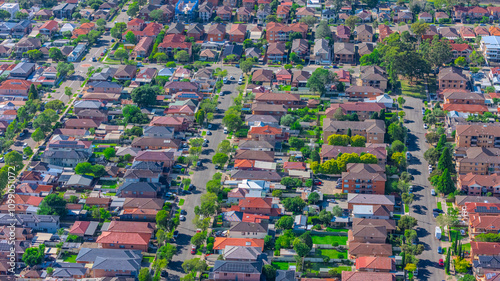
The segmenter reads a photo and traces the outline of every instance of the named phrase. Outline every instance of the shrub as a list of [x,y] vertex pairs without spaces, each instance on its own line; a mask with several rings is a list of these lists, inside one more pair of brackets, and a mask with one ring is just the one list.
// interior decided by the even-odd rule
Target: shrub
[[332,246],[337,247],[339,246],[339,243],[338,242],[334,242],[333,241]]
[[215,239],[215,238],[211,236],[211,238],[210,236],[207,240],[207,243],[214,243]]
[[208,243],[207,246],[207,252],[211,253],[213,250],[213,243]]
[[274,256],[280,256],[280,250],[275,250],[274,252]]

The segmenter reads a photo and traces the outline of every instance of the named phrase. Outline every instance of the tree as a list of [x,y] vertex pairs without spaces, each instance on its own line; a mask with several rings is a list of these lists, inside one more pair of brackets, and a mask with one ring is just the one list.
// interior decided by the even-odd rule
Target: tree
[[37,265],[41,264],[44,260],[45,254],[45,244],[41,244],[37,247],[35,247],[27,248],[22,256],[22,259],[25,264],[31,267]]
[[271,280],[275,280],[276,276],[276,272],[277,272],[276,268],[269,264],[265,264],[263,267],[263,273],[266,278],[266,280],[273,281]]
[[159,228],[163,229],[167,229],[169,218],[169,214],[168,212],[164,210],[161,210],[157,212],[156,218],[156,222]]
[[297,179],[289,177],[283,177],[280,182],[280,183],[288,188],[297,187],[297,186],[302,184],[302,181],[299,179]]
[[70,99],[73,94],[71,88],[69,87],[65,87],[65,95],[67,95],[69,99]]
[[351,146],[356,147],[365,147],[366,139],[365,137],[359,135],[355,135],[355,136],[351,138]]
[[319,92],[320,94],[324,94],[326,91],[326,86],[332,83],[333,83],[334,77],[335,77],[333,73],[326,69],[321,68],[317,68],[311,75],[308,80],[306,86],[310,88],[313,91]]
[[402,216],[398,223],[398,227],[402,230],[411,229],[417,225],[417,220],[413,217],[406,215]]
[[8,11],[4,10],[0,10],[0,18],[2,21],[6,21],[5,20],[10,18],[11,16],[11,15]]
[[229,160],[229,156],[227,154],[221,153],[216,153],[212,158],[212,163],[222,165],[220,166],[224,166],[227,161]]
[[104,156],[109,162],[110,158],[111,158],[116,156],[116,152],[114,147],[110,147],[106,148],[103,152]]
[[164,53],[159,52],[155,54],[154,53],[153,59],[157,61],[158,62],[163,62],[168,60],[168,56]]
[[115,58],[120,59],[120,60],[122,63],[124,59],[128,59],[129,55],[129,52],[126,50],[122,48],[120,48],[115,51],[114,56]]
[[457,257],[454,261],[454,267],[456,272],[461,273],[467,273],[469,270],[471,266],[469,261],[468,260]]
[[249,60],[246,60],[240,63],[240,69],[245,73],[250,73],[252,69],[254,64],[253,62]]
[[61,61],[62,62],[58,62],[57,67],[56,66],[58,77],[63,77],[67,75],[69,73],[74,71],[74,65],[70,63],[66,63]]
[[191,239],[191,243],[196,246],[198,247],[202,245],[205,241],[206,237],[206,233],[204,232],[197,232]]
[[154,21],[158,22],[163,21],[163,11],[159,9],[155,9],[157,10],[153,10],[150,14],[150,16]]
[[178,51],[174,56],[175,59],[180,62],[185,62],[189,61],[190,58],[188,53],[186,52],[188,51],[180,50],[182,51]]
[[436,187],[436,188],[439,192],[444,194],[446,195],[452,193],[456,190],[455,186],[448,169],[445,169],[439,179],[439,181]]
[[201,196],[201,202],[199,208],[197,205],[195,208],[195,213],[198,215],[203,215],[204,217],[208,217],[216,213],[218,209],[217,199],[217,195],[212,193],[206,193]]
[[21,20],[27,19],[29,16],[29,14],[19,11],[17,11],[15,15],[15,18]]
[[229,132],[236,131],[239,129],[243,122],[240,116],[235,114],[227,114],[227,115],[223,117],[222,122],[227,128]]
[[352,32],[354,29],[356,25],[359,21],[359,18],[356,16],[350,15],[345,21],[346,26],[348,26]]
[[311,250],[311,246],[310,248],[305,242],[300,241],[300,239],[298,238],[296,238],[293,244],[293,248],[299,257],[303,258],[304,257],[308,255]]
[[407,193],[403,193],[402,196],[402,201],[407,205],[411,205],[411,203],[412,203],[414,199],[414,195],[413,193],[411,194]]
[[320,199],[320,195],[316,192],[311,192],[308,197],[308,200],[310,204],[316,204]]
[[431,144],[436,143],[439,139],[439,135],[437,133],[433,132],[430,132],[425,135],[427,142]]
[[53,100],[51,101],[50,101],[45,104],[45,108],[51,109],[54,110],[59,110],[64,108],[64,103],[62,101],[58,100]]
[[361,163],[370,164],[377,164],[378,162],[378,160],[376,156],[372,154],[368,153],[366,153],[360,156],[360,161]]
[[29,100],[33,100],[38,99],[38,92],[35,85],[33,84],[30,85],[29,94]]
[[330,38],[332,37],[332,33],[329,26],[327,21],[323,20],[317,25],[315,34],[315,38],[318,39],[325,38]]
[[36,60],[40,59],[43,55],[42,52],[36,49],[32,50],[30,50],[26,52],[27,56],[31,59],[36,61]]
[[341,207],[337,205],[335,205],[332,209],[332,215],[336,217],[339,217],[343,215],[343,211]]
[[294,116],[290,114],[285,114],[287,115],[282,116],[280,120],[281,125],[286,126],[290,126],[294,121],[295,123],[295,118]]
[[122,38],[122,34],[126,31],[127,27],[126,23],[121,22],[117,22],[113,28],[110,31],[111,36],[115,38],[120,39]]
[[128,43],[132,44],[136,44],[136,39],[135,35],[132,31],[128,31],[130,32],[127,32],[125,38]]
[[196,122],[200,125],[202,125],[205,119],[205,111],[202,109],[201,109],[196,112],[195,117]]
[[32,134],[31,136],[34,141],[37,142],[38,142],[44,139],[45,137],[45,135],[43,131],[39,128],[37,128]]
[[455,170],[454,169],[452,158],[452,156],[449,148],[447,147],[445,147],[439,159],[438,165],[438,169],[442,170],[443,171],[447,169],[451,171]]
[[460,67],[463,67],[467,65],[467,62],[465,58],[463,57],[459,57],[457,58],[456,58],[454,62],[455,64],[456,65]]
[[57,215],[63,217],[66,215],[67,211],[66,206],[67,202],[61,197],[56,194],[52,193],[54,194],[50,194],[44,198],[40,204],[37,214],[42,215]]
[[409,263],[407,264],[406,265],[404,269],[409,272],[411,272],[415,271],[417,267],[416,266],[415,264]]
[[21,154],[18,152],[14,150],[6,154],[4,158],[5,158],[5,164],[8,164],[6,165],[18,168],[22,167],[23,163],[22,164],[23,159]]
[[43,132],[48,132],[50,131],[52,127],[52,123],[56,121],[58,117],[55,111],[51,109],[45,109],[42,113],[38,115],[38,118],[33,121],[33,126],[36,130],[36,128],[40,128]]
[[183,270],[187,273],[196,272],[205,271],[207,267],[207,265],[205,261],[197,258],[189,260],[186,260],[182,265]]
[[333,134],[334,135],[330,135],[327,139],[329,145],[342,146],[346,146],[350,143],[350,139],[349,136],[345,135]]
[[217,147],[216,153],[218,153],[229,154],[232,150],[232,148],[229,140],[223,140]]
[[139,281],[152,281],[152,277],[150,273],[150,269],[148,268],[142,268],[139,273],[138,278]]
[[131,17],[135,17],[139,11],[139,9],[140,9],[138,4],[134,2],[130,5],[128,10],[127,11],[127,15]]
[[465,275],[464,276],[459,278],[458,281],[474,281],[477,279],[472,275],[467,274]]
[[23,150],[23,154],[29,156],[33,155],[33,151],[31,147],[27,146],[29,147],[25,147]]
[[296,137],[290,137],[289,139],[289,143],[290,147],[294,148],[298,148],[299,149],[304,146],[304,142],[303,140]]
[[159,88],[155,86],[151,86],[150,84],[148,84],[138,87],[133,90],[132,91],[131,95],[133,102],[140,106],[150,106],[155,104],[156,102],[156,98],[159,93]]
[[472,65],[477,66],[483,65],[485,62],[485,60],[481,53],[476,51],[473,51],[469,56],[470,61]]
[[289,216],[282,216],[276,223],[276,228],[279,229],[292,229],[293,227],[294,221],[293,217]]
[[204,139],[200,138],[194,138],[189,140],[189,144],[193,147],[201,147],[204,142]]
[[402,142],[405,140],[406,134],[406,129],[398,122],[394,122],[396,123],[391,123],[388,128],[388,134],[390,138],[391,142],[398,140]]
[[126,123],[143,124],[148,123],[149,119],[146,113],[142,113],[139,107],[132,105],[129,104],[124,107],[122,111],[123,116]]
[[294,197],[290,198],[286,198],[282,201],[286,211],[297,212],[302,212],[303,208],[306,206],[306,202],[299,197]]
[[406,99],[405,101],[404,97],[400,96],[397,98],[397,101],[400,107],[403,107],[404,103],[405,105]]
[[419,40],[421,40],[422,36],[425,34],[429,27],[429,24],[424,22],[417,21],[411,25],[411,30],[412,30],[414,34],[416,34]]

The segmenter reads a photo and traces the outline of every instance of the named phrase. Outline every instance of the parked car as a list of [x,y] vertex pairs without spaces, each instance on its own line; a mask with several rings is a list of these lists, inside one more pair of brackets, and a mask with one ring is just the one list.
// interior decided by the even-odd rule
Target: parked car
[[431,189],[431,194],[432,196],[436,196],[436,193],[434,189]]
[[443,259],[440,259],[439,261],[439,265],[440,267],[444,267],[444,263]]
[[187,218],[183,215],[180,215],[179,218],[180,221],[185,221],[186,219]]
[[440,209],[437,208],[433,209],[433,212],[441,213],[445,213]]
[[179,231],[177,230],[176,229],[173,233],[173,238],[177,239],[176,238],[178,237]]
[[196,165],[196,166],[201,167],[202,166],[202,162],[200,161],[198,161]]
[[323,184],[321,180],[315,179],[313,181],[314,185],[322,185]]
[[197,247],[194,245],[192,245],[191,249],[191,253],[192,255],[196,254]]
[[183,210],[181,210],[180,213],[182,215],[187,215],[187,211]]
[[208,135],[212,135],[211,131],[207,131],[206,135],[207,134]]
[[442,248],[440,245],[437,249],[437,253],[440,254],[442,253]]
[[424,129],[428,129],[428,128],[427,124],[424,124],[423,128],[424,126]]
[[195,189],[196,187],[192,184],[190,184],[189,189],[189,191],[191,191]]

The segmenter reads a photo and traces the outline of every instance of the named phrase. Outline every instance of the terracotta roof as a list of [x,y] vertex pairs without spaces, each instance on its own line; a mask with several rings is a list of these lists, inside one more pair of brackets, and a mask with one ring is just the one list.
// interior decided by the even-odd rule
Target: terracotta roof
[[50,20],[46,22],[40,27],[40,29],[57,30],[58,27],[58,23],[57,22],[53,20]]
[[264,248],[264,240],[262,239],[258,239],[236,238],[216,237],[215,240],[213,249],[216,250],[222,250],[226,248],[228,246],[242,246],[255,247],[259,247],[262,251]]
[[391,256],[392,254],[392,245],[388,244],[366,243],[350,243],[349,246],[349,254],[355,256],[359,255],[380,256]]
[[211,24],[208,29],[207,34],[212,34],[216,35],[220,34],[224,34],[226,33],[226,29],[224,25],[215,23],[216,24]]
[[268,125],[261,127],[252,127],[249,132],[249,134],[270,135],[277,135],[282,133],[282,130],[278,128],[272,127]]
[[85,202],[86,205],[108,205],[111,203],[111,199],[109,198],[104,198],[92,197],[88,197]]
[[270,217],[265,215],[255,214],[243,213],[242,217],[242,221],[245,222],[255,222],[260,223],[264,218],[264,220],[268,220],[269,218]]
[[274,74],[272,70],[260,69],[256,69],[252,74],[252,81],[263,82],[271,82],[272,78],[273,78]]
[[81,234],[81,235],[85,234],[86,231],[90,224],[90,221],[76,221],[72,226],[69,232],[71,234]]
[[301,162],[285,162],[283,166],[284,169],[299,170],[306,170],[306,166],[305,163]]
[[500,216],[490,216],[473,214],[469,216],[469,223],[472,227],[485,229],[492,230],[500,230]]
[[286,44],[281,42],[277,42],[275,43],[269,43],[269,45],[267,49],[267,54],[270,55],[281,55],[285,53],[286,51]]
[[151,237],[151,233],[146,233],[124,232],[111,232],[105,231],[97,238],[96,242],[101,243],[112,244],[112,243],[120,245],[121,244],[146,245],[148,245]]
[[387,231],[392,231],[396,230],[396,224],[395,220],[390,219],[386,220],[375,219],[361,218],[353,218],[353,222],[352,225],[353,227],[358,225],[375,226],[383,226],[385,227]]
[[108,227],[107,231],[112,232],[128,232],[143,233],[147,233],[151,234],[154,232],[155,228],[155,224],[150,222],[146,222],[124,221],[111,221]]
[[139,18],[135,18],[133,19],[127,23],[127,26],[139,26],[144,24],[145,22],[145,21]]
[[28,90],[30,87],[32,83],[28,81],[24,80],[16,79],[10,79],[5,81],[0,84],[0,89],[17,90]]
[[483,113],[488,111],[488,109],[486,105],[471,104],[443,104],[443,110],[448,111],[453,111],[471,113],[475,114],[479,113]]
[[391,271],[395,270],[395,262],[394,258],[384,257],[370,257],[366,256],[368,257],[361,257],[357,258],[355,264],[356,264],[356,268],[357,270],[362,269],[371,269],[375,271],[379,271],[383,270],[387,271]]
[[301,101],[300,96],[300,95],[293,94],[281,93],[266,92],[264,93],[260,93],[256,95],[255,100],[258,102],[262,102],[281,101],[294,101],[298,102]]
[[153,118],[150,124],[150,126],[156,126],[160,125],[162,126],[166,126],[171,125],[169,126],[181,125],[185,123],[187,119],[185,117],[171,116],[157,116]]
[[494,215],[498,216],[500,213],[500,204],[498,203],[494,203],[474,202],[466,202],[465,205],[466,209],[469,214],[477,214],[490,215]]
[[84,23],[78,28],[83,29],[91,30],[95,28],[95,24],[91,22],[87,22],[89,23]]
[[308,28],[308,25],[300,22],[289,25],[284,24],[280,23],[271,22],[266,25],[266,28],[267,32],[299,32],[304,33],[302,32],[307,32]]
[[344,146],[322,145],[320,156],[331,159],[336,158],[340,153],[344,154],[345,153],[355,153],[359,155],[362,153],[369,153],[375,155],[379,159],[386,159],[387,155],[387,151],[385,146],[376,146],[360,147]]
[[381,165],[375,164],[353,163],[349,163],[347,166],[347,172],[342,172],[342,180],[355,180],[362,179],[374,181],[386,181],[385,167]]
[[343,271],[342,274],[342,281],[392,281],[396,280],[395,275],[392,273],[376,272],[355,272]]
[[247,26],[244,24],[233,24],[229,32],[230,35],[246,35]]
[[467,49],[472,51],[472,49],[469,44],[464,43],[462,44],[450,44],[453,51],[454,50],[461,52],[465,50],[467,50]]
[[333,117],[333,115],[338,108],[341,108],[344,113],[353,112],[380,112],[381,109],[385,109],[385,105],[383,104],[378,103],[356,102],[346,102],[348,103],[338,104],[331,104],[331,105],[326,111],[325,109],[325,114],[329,117]]
[[272,208],[272,198],[262,198],[257,197],[253,198],[246,198],[242,200],[239,201],[239,205],[240,209],[243,208]]
[[237,168],[253,168],[255,163],[255,160],[241,159],[236,159],[235,162],[234,167]]
[[241,149],[236,151],[235,159],[239,159],[256,160],[272,162],[274,161],[274,152],[272,151],[263,151],[245,150],[241,150]]
[[470,242],[471,246],[471,254],[475,256],[480,255],[485,255],[489,256],[498,255],[500,254],[500,243],[492,242],[476,242],[472,241]]

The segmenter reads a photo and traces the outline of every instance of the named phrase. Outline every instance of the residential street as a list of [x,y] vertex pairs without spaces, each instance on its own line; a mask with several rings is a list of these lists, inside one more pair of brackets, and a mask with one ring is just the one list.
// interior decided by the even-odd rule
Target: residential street
[[[194,208],[200,204],[200,196],[206,192],[206,184],[216,172],[215,166],[211,163],[211,159],[219,143],[226,139],[227,135],[223,134],[223,127],[221,123],[224,113],[217,113],[215,119],[210,123],[215,125],[215,129],[211,129],[213,134],[209,136],[205,136],[209,141],[209,146],[203,150],[199,160],[203,162],[203,167],[198,167],[194,172],[192,179],[192,183],[196,188],[192,195],[180,196],[180,198],[185,198],[185,203],[181,208],[187,211],[186,221],[181,222],[177,228],[179,235],[176,241],[178,248],[178,254],[174,256],[167,269],[169,276],[166,280],[178,280],[185,274],[181,266],[184,261],[196,257],[191,254],[191,245],[190,241],[192,237],[196,232],[196,228],[191,221],[195,218]],[[223,86],[222,91],[230,91],[231,95],[219,96],[219,112],[225,112],[232,104],[233,98],[237,96],[236,88],[237,86],[237,80],[233,80],[231,84]],[[233,76],[237,79],[241,75],[241,71],[236,68],[228,68],[228,76]]]
[[422,100],[405,96],[406,102],[404,108],[406,115],[406,119],[410,120],[407,126],[409,130],[409,142],[408,149],[412,156],[410,161],[408,170],[414,177],[413,183],[414,189],[415,199],[410,209],[411,216],[416,218],[418,222],[417,231],[419,242],[425,246],[424,252],[418,257],[420,261],[418,265],[419,275],[415,280],[442,280],[444,277],[444,270],[438,264],[438,260],[445,257],[437,253],[439,242],[434,235],[436,223],[432,213],[432,209],[436,208],[436,198],[431,195],[431,186],[427,179],[429,175],[428,169],[428,165],[423,156],[429,145],[425,141],[425,132],[421,109],[424,105]]

